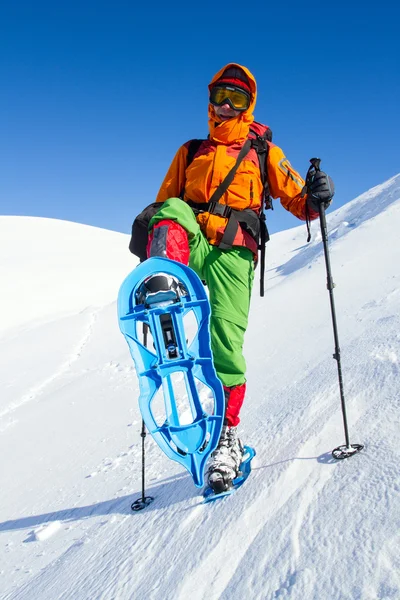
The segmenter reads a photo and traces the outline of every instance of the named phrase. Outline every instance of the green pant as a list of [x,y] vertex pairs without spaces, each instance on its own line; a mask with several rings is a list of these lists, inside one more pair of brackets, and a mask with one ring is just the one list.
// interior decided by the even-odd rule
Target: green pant
[[253,253],[245,247],[234,247],[229,250],[222,250],[210,244],[202,233],[191,208],[179,198],[171,198],[165,202],[163,206],[150,222],[150,229],[159,221],[169,219],[177,222],[185,229],[188,235],[190,254],[189,266],[207,283],[211,308],[210,330],[211,334],[211,344],[216,371],[224,386],[235,386],[245,382],[246,363],[243,354],[244,335],[247,327],[251,293],[254,275]]

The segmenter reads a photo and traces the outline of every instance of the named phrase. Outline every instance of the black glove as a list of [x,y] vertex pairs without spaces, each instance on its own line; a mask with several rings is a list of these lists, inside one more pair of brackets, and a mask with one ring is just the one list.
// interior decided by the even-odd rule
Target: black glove
[[322,203],[326,209],[330,204],[335,192],[334,183],[330,176],[324,172],[318,170],[308,176],[306,181],[307,193],[307,200],[309,205],[314,211],[319,212],[319,208]]

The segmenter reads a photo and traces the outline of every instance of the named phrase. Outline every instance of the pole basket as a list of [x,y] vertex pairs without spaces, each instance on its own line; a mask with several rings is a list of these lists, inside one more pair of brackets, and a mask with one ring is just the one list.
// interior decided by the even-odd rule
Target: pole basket
[[332,451],[332,455],[335,459],[340,460],[350,457],[356,454],[362,450],[364,446],[360,444],[352,444],[348,446],[342,445],[336,448]]
[[140,498],[133,502],[131,506],[131,510],[135,512],[139,511],[145,508],[150,504],[153,502],[154,498],[150,496],[145,496],[147,497]]

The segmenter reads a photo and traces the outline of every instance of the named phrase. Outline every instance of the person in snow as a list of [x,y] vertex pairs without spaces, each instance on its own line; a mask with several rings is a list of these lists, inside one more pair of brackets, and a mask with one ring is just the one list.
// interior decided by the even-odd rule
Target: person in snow
[[[246,366],[243,349],[258,248],[258,233],[254,234],[254,221],[258,221],[264,192],[257,153],[252,148],[240,163],[232,182],[217,203],[208,204],[211,197],[235,164],[241,149],[248,138],[251,127],[260,132],[265,131],[267,127],[253,121],[257,94],[255,78],[247,68],[231,62],[216,74],[209,85],[208,125],[210,135],[200,145],[188,166],[189,141],[179,148],[160,188],[156,201],[165,203],[150,221],[147,257],[163,256],[189,265],[208,286],[211,308],[210,331],[214,365],[225,390],[226,408],[225,421],[218,447],[211,456],[207,472],[208,483],[216,492],[228,489],[237,475],[243,453],[243,447],[237,435],[237,427],[246,389]],[[301,220],[312,220],[318,217],[320,201],[328,206],[334,193],[332,180],[323,172],[318,172],[313,182],[309,184],[305,193],[305,182],[292,167],[279,147],[269,141],[266,170],[270,196],[279,199],[285,208]],[[235,211],[233,220],[229,213],[231,208]]]

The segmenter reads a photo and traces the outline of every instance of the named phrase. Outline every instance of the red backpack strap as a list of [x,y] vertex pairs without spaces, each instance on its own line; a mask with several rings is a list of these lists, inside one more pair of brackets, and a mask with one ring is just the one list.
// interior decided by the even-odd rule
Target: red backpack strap
[[264,297],[265,252],[265,246],[269,239],[269,235],[266,223],[264,208],[269,209],[273,209],[272,200],[269,193],[269,187],[267,175],[267,157],[269,148],[268,143],[272,141],[272,132],[269,127],[253,121],[250,131],[249,137],[252,143],[252,147],[256,150],[259,162],[260,172],[260,176],[263,187],[263,200],[259,217],[260,221],[260,229],[258,248],[260,251],[260,296]]
[[272,132],[269,127],[253,121],[250,131],[249,138],[251,139],[252,147],[256,150],[259,162],[261,180],[264,191],[264,205],[266,209],[272,209],[273,207],[269,192],[269,188],[267,176],[267,157],[269,148],[268,143],[272,141]]

